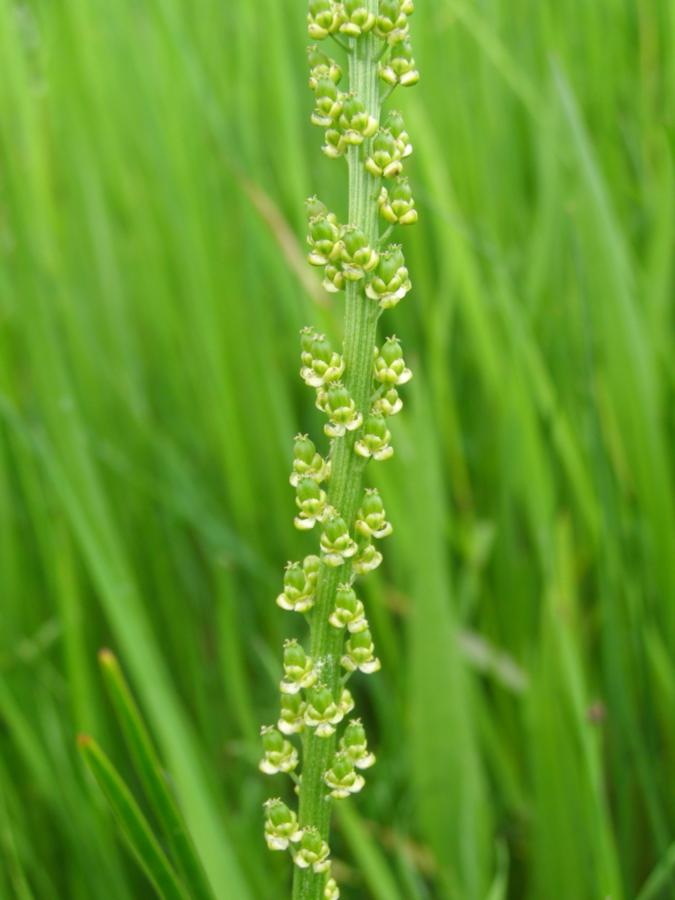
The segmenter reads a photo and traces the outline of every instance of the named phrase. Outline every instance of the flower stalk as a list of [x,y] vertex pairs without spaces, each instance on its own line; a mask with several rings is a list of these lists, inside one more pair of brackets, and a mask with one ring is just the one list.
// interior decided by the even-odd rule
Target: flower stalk
[[[353,673],[374,674],[380,667],[364,608],[355,589],[355,579],[377,567],[383,558],[376,543],[392,531],[379,492],[363,488],[363,474],[370,461],[384,461],[394,454],[386,418],[399,412],[402,404],[396,388],[411,378],[397,338],[389,338],[377,349],[377,325],[383,311],[394,307],[411,288],[401,246],[384,244],[395,225],[414,224],[417,214],[408,181],[399,177],[412,148],[400,114],[392,112],[381,125],[382,100],[394,90],[414,84],[418,78],[409,41],[408,17],[413,13],[413,0],[309,0],[308,29],[311,38],[326,45],[331,37],[347,52],[348,90],[342,91],[343,67],[316,45],[309,48],[310,86],[316,96],[311,121],[326,131],[322,151],[332,159],[346,158],[348,178],[348,211],[345,225],[316,198],[308,200],[310,264],[324,269],[323,286],[332,293],[345,292],[343,353],[335,352],[325,337],[306,327],[301,334],[301,378],[316,391],[316,405],[326,416],[324,431],[331,444],[325,460],[306,434],[296,437],[291,484],[296,488],[296,527],[302,530],[320,529],[319,554],[288,565],[278,606],[305,614],[311,631],[307,650],[296,641],[285,643],[280,716],[277,726],[263,728],[264,755],[260,768],[267,774],[287,774],[296,782],[299,801],[297,814],[278,798],[267,802],[265,834],[271,849],[289,851],[294,862],[293,900],[337,900],[340,890],[331,874],[330,841],[331,804],[361,790],[365,781],[362,771],[375,763],[361,720],[344,721],[355,705],[346,683]],[[300,735],[301,755],[292,742]]]

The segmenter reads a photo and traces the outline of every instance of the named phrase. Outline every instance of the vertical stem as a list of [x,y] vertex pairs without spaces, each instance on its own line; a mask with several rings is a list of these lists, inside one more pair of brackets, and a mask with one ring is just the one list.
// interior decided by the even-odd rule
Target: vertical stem
[[[364,418],[369,411],[372,388],[372,358],[379,312],[378,304],[365,296],[363,280],[347,283],[344,337],[345,384]],[[340,691],[340,660],[344,638],[342,630],[334,629],[329,623],[338,584],[348,581],[351,575],[351,562],[336,568],[322,567],[317,588],[316,601],[311,620],[311,655],[322,667],[323,679],[337,699]],[[299,816],[301,827],[316,826],[324,840],[329,839],[331,802],[323,782],[323,775],[328,768],[335,750],[336,737],[323,738],[307,731],[303,746],[303,768],[300,792]],[[355,434],[348,431],[345,436],[336,440],[333,453],[328,502],[341,514],[351,531],[355,520],[362,489],[362,477],[365,461],[354,452]],[[378,217],[377,196],[380,182],[368,173],[363,162],[362,146],[351,146],[348,151],[349,195],[349,223],[362,229],[372,247],[376,246]],[[368,112],[379,122],[380,105],[376,39],[370,34],[352,40],[349,55],[350,88],[363,102]],[[294,866],[293,900],[321,900],[325,877]],[[377,0],[366,0],[371,12],[377,12]]]

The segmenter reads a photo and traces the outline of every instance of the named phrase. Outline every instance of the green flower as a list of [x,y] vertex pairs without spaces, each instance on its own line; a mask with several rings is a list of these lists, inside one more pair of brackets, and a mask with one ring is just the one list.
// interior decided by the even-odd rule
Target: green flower
[[366,629],[368,625],[365,615],[362,601],[358,599],[351,585],[342,584],[337,587],[335,606],[329,618],[329,623],[336,628],[342,628],[347,627],[350,632],[354,633]]
[[266,842],[269,849],[277,851],[282,851],[288,849],[290,843],[298,843],[302,836],[302,831],[299,827],[296,813],[289,809],[289,807],[278,798],[267,800],[264,806],[266,817],[264,833]]
[[377,120],[368,113],[362,101],[353,94],[349,94],[344,100],[339,117],[339,125],[342,135],[342,140],[349,145],[357,145],[362,143],[364,139],[371,136],[376,132],[378,125]]
[[395,110],[390,110],[384,123],[384,128],[389,130],[394,138],[397,144],[401,159],[405,159],[414,151],[407,131],[401,113]]
[[335,60],[328,56],[315,45],[311,45],[307,50],[310,69],[309,80],[309,86],[312,91],[316,90],[318,83],[321,79],[328,79],[336,85],[342,80],[342,70]]
[[375,23],[375,15],[368,10],[367,6],[364,5],[363,0],[344,0],[344,19],[340,27],[341,32],[351,37],[357,37],[371,30]]
[[373,753],[368,751],[366,734],[360,719],[354,719],[349,723],[344,732],[340,742],[340,747],[341,751],[349,756],[357,768],[364,769],[371,767],[375,762],[375,757]]
[[393,178],[401,172],[402,166],[401,158],[398,144],[390,131],[386,129],[380,129],[371,141],[370,153],[364,165],[369,173],[375,177]]
[[302,689],[307,689],[315,683],[317,677],[314,669],[312,657],[306,655],[304,648],[294,639],[290,639],[285,642],[283,660],[284,677],[280,683],[280,689],[282,693],[291,694],[296,694]]
[[412,52],[411,44],[405,39],[394,45],[387,61],[380,64],[379,73],[381,79],[391,86],[400,85],[405,87],[415,85],[419,80],[419,75]]
[[311,361],[302,367],[300,374],[307,385],[311,387],[320,388],[332,382],[339,380],[343,373],[345,367],[343,357],[338,353],[333,351],[330,344],[323,335],[316,335],[310,348]]
[[387,339],[377,354],[374,361],[374,376],[377,381],[388,386],[400,386],[406,384],[412,377],[412,371],[406,367],[400,343],[394,335]]
[[393,456],[394,450],[390,443],[391,435],[384,418],[380,415],[371,413],[365,421],[361,435],[354,445],[355,452],[364,458],[372,458],[378,461],[385,461]]
[[284,574],[284,590],[276,599],[277,605],[286,610],[304,613],[310,610],[314,604],[315,598],[315,590],[321,562],[318,556],[307,556],[302,563],[294,562],[288,562]]
[[388,536],[392,533],[392,525],[387,521],[384,506],[378,490],[370,487],[365,492],[364,499],[358,512],[355,527],[356,531],[364,537],[381,539]]
[[332,766],[324,773],[324,782],[330,790],[330,796],[336,799],[346,798],[351,794],[359,792],[363,787],[365,783],[364,777],[356,771],[352,760],[346,753],[339,753],[334,756]]
[[271,726],[264,726],[261,731],[264,753],[263,758],[259,764],[259,769],[265,774],[289,773],[298,766],[298,752],[289,741],[285,739],[277,729]]
[[317,829],[313,827],[303,829],[300,841],[293,850],[293,857],[295,864],[301,868],[311,868],[317,875],[330,869],[330,851],[327,843],[321,837]]
[[397,414],[402,409],[403,403],[398,393],[395,388],[390,388],[381,395],[377,399],[373,405],[373,412],[385,416],[392,416]]
[[370,299],[378,300],[381,308],[386,309],[393,308],[411,289],[411,284],[402,251],[399,245],[392,245],[380,255],[378,266],[374,271],[366,287],[366,294]]
[[321,40],[338,31],[344,16],[342,5],[331,0],[310,0],[307,19],[309,36],[315,39]]
[[355,574],[364,575],[378,567],[382,561],[382,555],[377,549],[373,543],[369,541],[359,548],[357,556],[353,559],[352,567]]
[[289,479],[292,486],[297,487],[300,480],[304,478],[311,478],[319,484],[327,479],[330,474],[330,464],[323,459],[321,455],[317,452],[314,444],[306,434],[297,434],[294,441],[292,472]]
[[323,562],[332,567],[338,567],[357,552],[357,545],[351,537],[344,519],[333,510],[329,509],[326,513],[320,544]]
[[380,213],[385,220],[391,224],[411,225],[417,223],[418,217],[413,196],[407,179],[400,177],[390,190],[383,186],[378,199]]
[[357,409],[353,399],[341,382],[335,382],[330,384],[325,392],[320,394],[317,400],[317,404],[328,416],[329,422],[324,425],[324,430],[328,437],[341,437],[348,431],[356,430],[362,423],[363,419],[361,413]]
[[341,251],[341,229],[337,224],[334,216],[319,215],[310,219],[308,229],[307,242],[310,247],[308,258],[309,263],[314,266],[324,266],[329,262],[339,258]]
[[386,40],[390,44],[394,44],[404,39],[408,33],[408,23],[406,14],[403,12],[401,0],[380,0],[378,13],[375,26],[375,31],[378,36]]
[[374,646],[370,630],[365,630],[350,636],[345,645],[345,652],[341,660],[341,664],[349,673],[358,670],[366,674],[374,673],[380,670],[381,666],[380,660],[374,654]]
[[328,737],[335,732],[335,726],[341,722],[345,714],[340,704],[335,701],[331,691],[324,685],[318,685],[307,692],[307,703],[304,715],[304,720],[306,725],[315,729],[315,734],[319,737]]
[[280,717],[277,723],[279,730],[287,735],[299,733],[303,731],[305,723],[305,713],[307,705],[299,693],[292,694],[286,693],[282,693],[280,700]]
[[322,78],[318,80],[315,92],[315,106],[311,116],[311,120],[312,124],[322,127],[331,127],[343,109],[343,95],[338,90],[334,82],[329,78]]
[[368,241],[362,230],[353,226],[343,228],[341,254],[343,275],[347,280],[354,281],[361,279],[368,272],[377,266],[379,259],[379,255],[377,251],[369,246]]

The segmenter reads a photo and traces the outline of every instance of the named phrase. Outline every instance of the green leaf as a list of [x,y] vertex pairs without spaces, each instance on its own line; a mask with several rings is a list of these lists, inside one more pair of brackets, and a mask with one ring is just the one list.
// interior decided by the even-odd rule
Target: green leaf
[[119,721],[123,731],[142,785],[165,834],[176,863],[186,884],[195,900],[212,900],[212,894],[179,810],[168,787],[165,774],[151,738],[115,655],[110,650],[104,649],[99,652],[99,662]]
[[131,850],[158,894],[164,900],[187,900],[188,896],[181,885],[166,856],[154,836],[148,823],[126,785],[108,758],[92,738],[87,735],[79,735],[78,746],[88,767],[107,799],[117,819]]

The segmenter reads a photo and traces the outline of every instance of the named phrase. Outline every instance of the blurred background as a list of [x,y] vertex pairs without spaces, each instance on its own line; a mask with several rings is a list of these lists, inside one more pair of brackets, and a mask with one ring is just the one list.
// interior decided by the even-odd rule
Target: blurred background
[[[416,148],[409,169],[421,223],[402,236],[415,290],[382,324],[400,337],[416,374],[394,426],[397,457],[372,472],[394,525],[382,569],[362,583],[383,670],[373,679],[355,679],[355,694],[379,760],[362,795],[338,808],[333,846],[344,897],[383,900],[653,900],[675,896],[675,506],[673,492],[673,240],[675,236],[675,5],[656,0],[419,0],[411,26],[421,85],[397,97]],[[136,0],[0,1],[0,896],[28,900],[110,900],[149,897],[149,888],[120,843],[108,810],[77,756],[75,735],[94,734],[134,786],[131,766],[97,670],[96,651],[106,645],[118,654],[148,719],[219,898],[282,900],[288,892],[289,861],[265,850],[261,802],[286,788],[257,773],[259,725],[275,718],[281,641],[297,623],[274,605],[284,563],[311,551],[313,539],[295,532],[288,474],[294,433],[321,430],[312,395],[298,379],[298,329],[313,323],[340,342],[342,295],[325,295],[304,259],[304,199],[315,191],[344,218],[346,168],[320,154],[321,132],[310,125],[303,2]]]

